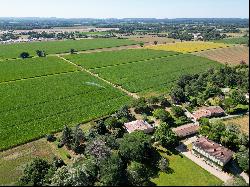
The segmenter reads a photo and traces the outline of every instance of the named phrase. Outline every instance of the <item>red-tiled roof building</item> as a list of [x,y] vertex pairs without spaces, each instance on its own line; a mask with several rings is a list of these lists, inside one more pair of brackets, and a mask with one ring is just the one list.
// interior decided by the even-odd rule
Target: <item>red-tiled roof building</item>
[[149,133],[153,132],[154,128],[149,124],[145,121],[141,120],[137,120],[135,121],[134,121],[127,123],[124,124],[125,127],[129,134],[130,133],[131,133],[135,131],[143,131],[145,133]]
[[225,111],[219,106],[211,106],[209,107],[205,107],[198,110],[193,113],[193,117],[196,121],[204,117],[206,118],[217,117],[225,115]]
[[176,128],[173,128],[172,130],[178,137],[183,138],[188,136],[193,135],[197,133],[199,128],[199,125],[193,124],[195,123],[191,123],[189,124],[183,125]]
[[223,168],[231,159],[234,153],[234,152],[223,146],[208,139],[204,137],[202,137],[197,140],[198,141],[193,142],[192,152],[196,155],[204,158],[211,164],[220,168]]

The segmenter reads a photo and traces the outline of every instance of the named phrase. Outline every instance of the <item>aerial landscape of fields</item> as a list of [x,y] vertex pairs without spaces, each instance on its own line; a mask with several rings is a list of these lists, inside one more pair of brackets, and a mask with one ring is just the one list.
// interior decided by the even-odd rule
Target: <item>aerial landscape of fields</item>
[[[86,6],[78,0],[73,1],[77,6],[74,12],[61,12],[57,9],[67,10],[70,2],[62,1],[49,2],[45,0],[41,6],[36,0],[26,6],[18,4],[17,0],[10,0],[10,2],[0,2],[3,8],[13,3],[12,9],[0,10],[0,186],[180,186],[249,186],[249,34],[248,1],[223,0],[216,5],[207,0],[200,0],[199,8],[206,6],[203,12],[195,11],[193,2],[189,4],[183,0],[167,3],[163,0],[135,2],[130,0],[122,2],[125,11],[114,11],[118,6],[114,0],[105,0],[106,4],[99,5],[96,0]],[[217,17],[210,12],[217,10]],[[157,8],[157,13],[148,9]],[[48,11],[39,12],[42,7]],[[230,7],[237,7],[233,13]],[[101,18],[81,18],[83,17],[103,17]]]

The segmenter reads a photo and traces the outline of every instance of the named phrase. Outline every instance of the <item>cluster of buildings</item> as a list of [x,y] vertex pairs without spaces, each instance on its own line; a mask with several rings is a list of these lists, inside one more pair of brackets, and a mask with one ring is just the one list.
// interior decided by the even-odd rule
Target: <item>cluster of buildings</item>
[[[192,143],[192,151],[193,155],[203,159],[207,163],[212,166],[220,170],[222,170],[227,163],[232,159],[234,152],[219,144],[210,140],[205,137],[199,137],[196,141]],[[225,112],[221,107],[217,106],[213,106],[209,107],[203,107],[199,109],[189,116],[196,123],[191,123],[180,126],[172,129],[173,132],[181,139],[185,139],[193,136],[197,134],[199,130],[199,124],[198,120],[202,118],[208,118],[224,116]],[[131,133],[137,131],[142,131],[145,133],[151,133],[154,131],[154,127],[145,121],[141,120],[137,120],[127,123],[125,123],[124,126],[128,133]]]
[[7,44],[20,43],[33,42],[38,41],[36,42],[43,41],[53,41],[58,39],[52,38],[36,38],[26,39],[20,38],[15,40],[13,39],[8,40],[4,41],[1,41],[0,39],[0,44]]

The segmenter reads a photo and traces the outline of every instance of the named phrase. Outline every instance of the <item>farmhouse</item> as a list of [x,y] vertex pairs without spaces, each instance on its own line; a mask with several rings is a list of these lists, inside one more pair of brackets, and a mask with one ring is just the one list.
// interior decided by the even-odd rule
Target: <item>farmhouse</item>
[[149,133],[153,132],[154,128],[149,124],[145,121],[141,120],[137,120],[135,121],[134,121],[127,123],[124,124],[125,127],[129,134],[130,133],[131,133],[135,131],[143,131],[145,133]]
[[222,169],[231,159],[234,153],[234,152],[226,148],[219,144],[207,139],[208,138],[202,137],[197,140],[198,141],[193,142],[192,153],[197,156],[199,157],[203,157],[209,164],[219,169]]
[[176,128],[173,128],[172,130],[178,137],[183,138],[187,137],[188,136],[193,135],[197,133],[199,128],[199,125],[193,124],[195,123],[191,123],[189,124],[183,125]]
[[217,117],[225,115],[225,111],[219,106],[212,106],[208,107],[202,108],[194,112],[193,116],[192,118],[197,121],[198,120],[204,117],[209,118],[213,117]]

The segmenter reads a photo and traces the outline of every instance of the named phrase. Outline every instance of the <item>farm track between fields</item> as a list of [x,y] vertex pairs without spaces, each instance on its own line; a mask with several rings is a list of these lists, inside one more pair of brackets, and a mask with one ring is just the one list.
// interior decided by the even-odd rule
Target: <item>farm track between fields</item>
[[23,78],[12,80],[4,81],[0,82],[0,86],[2,84],[14,83],[15,82],[28,80],[33,79],[37,79],[46,77],[55,76],[66,74],[73,73],[81,71],[79,70],[75,71],[68,71],[57,73],[47,74],[36,76],[29,77],[25,78]]
[[159,57],[152,58],[141,60],[128,62],[117,64],[110,65],[106,66],[91,68],[88,69],[91,70],[95,70],[107,68],[119,66],[131,64],[142,62],[145,62],[153,60],[166,59],[170,57],[174,57],[182,55],[185,55],[181,53],[179,54],[171,55]]
[[129,92],[130,91],[126,90],[120,86],[118,86],[111,82],[105,79],[98,76],[97,74],[93,73],[90,71],[77,64],[74,63],[69,60],[68,60],[63,57],[59,55],[58,56],[59,58],[77,67],[81,69],[81,71],[83,71],[99,79],[100,80],[101,80],[107,83],[113,87],[120,90],[121,91],[125,93],[130,96],[131,96],[136,99],[140,98],[139,97],[137,94]]

